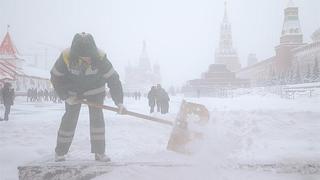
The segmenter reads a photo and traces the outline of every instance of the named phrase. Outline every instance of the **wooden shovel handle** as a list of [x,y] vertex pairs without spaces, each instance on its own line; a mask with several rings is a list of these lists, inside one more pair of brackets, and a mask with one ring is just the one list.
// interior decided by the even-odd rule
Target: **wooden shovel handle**
[[[171,125],[172,127],[173,123],[173,122],[163,119],[150,116],[143,114],[138,113],[126,110],[122,113],[125,115],[127,115],[143,119],[159,123],[164,124]],[[80,102],[89,106],[103,109],[119,113],[119,108],[109,106],[105,105],[98,104],[90,102],[84,100]]]

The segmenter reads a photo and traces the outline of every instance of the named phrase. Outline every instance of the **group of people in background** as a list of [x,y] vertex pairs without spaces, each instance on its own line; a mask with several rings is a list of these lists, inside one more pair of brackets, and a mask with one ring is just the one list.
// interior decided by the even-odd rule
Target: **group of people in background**
[[[0,91],[0,101],[4,106],[5,107],[4,118],[1,118],[0,116],[0,121],[5,120],[3,121],[8,121],[11,108],[12,105],[14,104],[15,94],[14,88],[13,88],[11,83],[7,82],[6,81]],[[46,89],[42,90],[38,90],[35,88],[29,88],[27,92],[27,102],[36,102],[47,101],[58,102],[62,102],[55,92],[53,91],[49,91]]]
[[55,91],[54,90],[50,90],[50,91],[46,89],[42,90],[42,89],[39,90],[35,88],[29,88],[27,92],[27,102],[34,102],[51,101],[57,103],[58,101],[58,103],[62,102]]
[[141,96],[141,93],[137,91],[133,93],[133,96],[135,100],[140,100]]
[[140,91],[137,91],[133,92],[124,92],[124,96],[126,97],[133,98],[136,100],[140,100],[142,96],[141,92]]
[[13,89],[11,84],[9,82],[5,82],[3,88],[1,89],[0,98],[1,104],[3,104],[5,108],[4,117],[3,119],[1,117],[0,120],[2,120],[8,121],[9,119],[9,115],[11,108],[11,107],[14,103],[15,93],[14,89]]
[[[147,95],[149,105],[150,109],[150,113],[151,113],[155,112],[155,106],[158,113],[159,111],[161,114],[165,114],[169,112],[169,103],[170,99],[168,93],[162,88],[160,84],[156,85],[158,86],[152,86],[150,90]],[[53,90],[50,91],[46,89],[42,90],[39,90],[35,88],[30,88],[27,92],[27,102],[34,102],[51,101],[56,103],[60,103],[62,102],[55,91]],[[1,90],[0,95],[0,99],[2,105],[3,103],[5,108],[4,119],[0,118],[0,120],[8,120],[11,107],[14,103],[15,93],[10,83],[6,82]],[[141,93],[137,91],[133,93],[127,94],[128,97],[132,97],[136,100],[138,100],[142,97]]]
[[152,86],[149,92],[148,93],[148,100],[150,108],[150,113],[153,113],[154,111],[155,106],[157,106],[157,112],[161,112],[161,114],[165,114],[169,112],[169,103],[170,99],[168,93],[162,88],[160,84],[156,85],[158,86]]

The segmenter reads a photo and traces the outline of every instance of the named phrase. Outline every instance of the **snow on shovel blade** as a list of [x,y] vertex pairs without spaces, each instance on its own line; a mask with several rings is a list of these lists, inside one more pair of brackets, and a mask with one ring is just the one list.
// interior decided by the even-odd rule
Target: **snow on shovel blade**
[[209,112],[204,105],[183,101],[182,102],[181,107],[174,124],[173,130],[170,137],[167,147],[168,150],[174,151],[180,153],[189,154],[193,153],[192,149],[188,145],[194,141],[199,140],[203,137],[203,133],[201,131],[202,127],[203,127],[208,123],[209,119]]
[[[176,119],[174,123],[168,120],[150,116],[126,110],[123,115],[127,115],[159,123],[168,125],[173,126],[173,130],[170,137],[167,147],[167,149],[173,151],[181,153],[185,153],[187,154],[192,153],[190,149],[188,149],[188,144],[193,141],[202,138],[203,134],[201,130],[207,124],[209,120],[209,113],[206,107],[200,104],[193,103],[184,101],[183,100],[180,109]],[[91,102],[85,101],[81,101],[81,103],[86,104],[93,107],[100,108],[115,112],[119,112],[118,108],[113,107],[105,105],[97,104]]]

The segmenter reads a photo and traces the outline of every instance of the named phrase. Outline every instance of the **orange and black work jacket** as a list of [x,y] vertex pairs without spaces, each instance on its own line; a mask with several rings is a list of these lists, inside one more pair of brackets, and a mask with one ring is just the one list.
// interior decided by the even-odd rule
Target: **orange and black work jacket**
[[75,63],[70,63],[70,51],[71,50],[67,49],[63,51],[53,67],[51,71],[51,81],[55,90],[60,98],[64,100],[71,96],[75,96],[85,98],[90,96],[105,95],[105,84],[107,83],[112,98],[115,104],[123,104],[123,92],[121,82],[120,82],[118,73],[114,69],[111,63],[107,58],[105,53],[99,50],[99,58],[94,63],[90,64],[85,63],[84,61],[80,59]]

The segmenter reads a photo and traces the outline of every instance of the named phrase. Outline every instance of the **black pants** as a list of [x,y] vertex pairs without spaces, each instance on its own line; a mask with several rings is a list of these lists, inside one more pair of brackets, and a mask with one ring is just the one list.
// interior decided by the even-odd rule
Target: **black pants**
[[[57,141],[57,145],[54,151],[59,155],[64,155],[68,152],[72,142],[74,135],[81,107],[81,104],[71,105],[65,103],[66,111],[62,118],[61,124],[58,133]],[[91,152],[94,153],[105,153],[105,126],[103,114],[102,109],[99,108],[89,107],[90,125],[90,130]],[[87,98],[88,101],[93,102],[99,104],[103,104],[104,96],[96,96],[94,97]]]
[[5,109],[4,120],[9,120],[9,116],[8,118],[10,112],[11,106],[12,105],[5,105]]
[[149,99],[150,113],[153,113],[154,111],[155,104],[155,100]]
[[150,105],[150,113],[153,113],[154,111],[154,109],[155,105]]
[[156,101],[157,108],[157,112],[160,112],[161,110],[161,102],[160,101]]
[[169,109],[169,102],[167,101],[165,101],[161,103],[161,114],[165,114],[168,113]]

